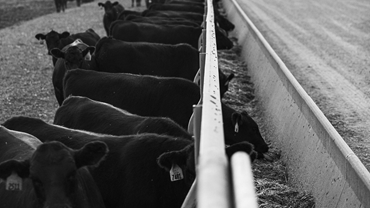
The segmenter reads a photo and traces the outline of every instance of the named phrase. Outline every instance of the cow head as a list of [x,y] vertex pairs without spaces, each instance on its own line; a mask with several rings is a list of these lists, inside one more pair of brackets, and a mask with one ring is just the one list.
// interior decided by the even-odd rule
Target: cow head
[[[229,84],[232,79],[233,79],[235,75],[232,73],[227,76],[220,70],[219,71],[219,79],[220,97],[222,98],[226,92],[227,92],[229,88]],[[195,77],[193,82],[200,86],[200,77],[199,70]]]
[[246,141],[253,144],[255,150],[258,154],[258,158],[264,158],[263,153],[268,152],[268,146],[261,134],[258,126],[256,122],[249,116],[247,112],[243,111],[242,113],[237,112],[229,107],[225,105],[223,105],[224,128],[225,138],[225,143],[230,145],[241,142]]
[[48,51],[48,54],[51,55],[50,53],[51,49],[56,48],[58,48],[60,39],[66,38],[66,37],[70,36],[70,33],[66,31],[62,33],[61,34],[53,30],[46,34],[44,34],[40,33],[35,35],[35,38],[39,40],[45,40],[46,42],[47,47]]
[[215,15],[215,21],[219,26],[220,27],[226,31],[228,32],[234,30],[235,27],[236,26],[224,17],[221,15]]
[[223,96],[226,92],[227,92],[229,88],[229,84],[232,79],[233,79],[235,75],[232,73],[228,75],[230,76],[226,76],[223,72],[220,71],[222,70],[219,70],[219,78],[220,94],[222,98]]
[[[179,167],[181,169],[182,175],[181,179],[179,180],[185,180],[186,184],[190,187],[195,178],[195,169],[194,150],[194,146],[195,145],[191,144],[180,150],[167,152],[160,155],[157,160],[158,165],[162,168],[171,173],[175,167]],[[177,180],[180,178],[171,178],[171,180]]]
[[81,187],[82,185],[78,182],[83,179],[80,175],[80,169],[86,166],[97,166],[104,158],[108,151],[106,144],[102,142],[91,142],[87,144],[79,150],[74,150],[67,147],[63,144],[59,142],[54,141],[41,144],[35,151],[30,159],[19,161],[14,159],[6,161],[0,164],[0,178],[6,180],[10,175],[15,173],[23,179],[28,178],[32,180],[34,192],[38,199],[40,207],[49,208],[66,207],[64,208],[85,207],[82,205],[86,202],[80,198]]
[[[195,145],[191,144],[180,150],[167,152],[160,155],[157,160],[158,165],[162,168],[169,172],[173,171],[174,167],[178,166],[181,168],[184,180],[186,180],[187,184],[191,185],[195,178],[196,174],[195,161],[194,146]],[[255,160],[258,154],[254,150],[254,146],[248,142],[240,142],[227,147],[226,146],[225,152],[228,159],[230,159],[232,155],[236,152],[241,151],[246,153],[249,155],[252,162]]]
[[227,37],[228,36],[218,28],[216,27],[215,29],[216,33],[216,37],[217,49],[221,50],[224,49],[231,49],[233,46],[233,42]]
[[86,61],[90,61],[91,59],[91,54],[95,51],[95,47],[91,46],[88,46],[80,41],[78,38],[76,41],[66,47],[65,51],[57,48],[51,49],[51,53],[55,58],[59,58],[64,59],[64,62],[66,70],[77,69],[77,68],[84,69],[89,69],[88,65]]
[[98,6],[104,7],[106,17],[108,17],[108,19],[112,20],[112,21],[117,19],[120,12],[122,12],[124,9],[117,1],[112,3],[110,1],[106,1],[106,3],[100,3],[99,1]]

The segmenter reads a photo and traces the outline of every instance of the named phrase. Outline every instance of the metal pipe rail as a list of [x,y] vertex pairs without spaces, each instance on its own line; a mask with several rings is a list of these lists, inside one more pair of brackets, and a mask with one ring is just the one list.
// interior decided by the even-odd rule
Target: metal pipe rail
[[232,156],[230,165],[225,153],[224,135],[222,115],[221,100],[219,90],[219,81],[216,36],[214,20],[214,9],[212,4],[212,0],[207,0],[206,15],[203,25],[205,29],[200,37],[200,69],[198,73],[201,85],[201,99],[196,107],[194,107],[194,112],[189,124],[188,130],[195,136],[195,149],[197,169],[197,178],[187,196],[182,207],[194,207],[196,201],[197,207],[202,208],[224,208],[235,207],[239,208],[246,207],[257,208],[257,199],[254,187],[254,183],[249,156],[245,153],[239,153]]
[[223,5],[230,20],[236,25],[235,34],[242,49],[242,58],[248,65],[248,69],[255,87],[255,93],[265,114],[265,119],[271,127],[271,131],[274,136],[274,143],[282,152],[283,159],[287,164],[290,182],[298,187],[311,192],[315,198],[316,207],[334,207],[339,208],[370,207],[370,174],[313,101],[299,84],[284,64],[241,8],[236,0],[223,0]]

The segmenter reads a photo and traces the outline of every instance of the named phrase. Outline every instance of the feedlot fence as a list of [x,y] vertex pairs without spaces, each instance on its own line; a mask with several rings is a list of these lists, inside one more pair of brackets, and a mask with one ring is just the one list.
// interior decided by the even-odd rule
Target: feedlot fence
[[194,112],[189,124],[189,131],[195,136],[195,149],[197,169],[197,178],[193,184],[184,202],[182,207],[187,208],[194,207],[195,203],[198,208],[210,208],[247,207],[254,208],[258,207],[249,155],[243,152],[238,152],[233,155],[229,163],[225,153],[224,133],[222,115],[219,80],[219,75],[217,53],[216,36],[214,20],[214,9],[212,4],[212,0],[207,0],[203,25],[203,31],[199,39],[200,57],[200,69],[198,73],[200,81],[201,98],[198,105],[194,106]]

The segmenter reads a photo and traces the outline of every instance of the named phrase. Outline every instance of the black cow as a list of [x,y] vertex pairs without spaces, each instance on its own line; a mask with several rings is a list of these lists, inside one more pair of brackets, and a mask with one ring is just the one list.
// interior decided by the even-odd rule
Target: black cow
[[149,10],[168,11],[175,11],[188,12],[192,12],[196,13],[203,14],[205,13],[204,6],[194,5],[190,5],[172,4],[168,4],[154,3],[156,4],[151,4],[148,9]]
[[[13,117],[3,124],[10,129],[17,129],[26,132],[35,136],[42,141],[47,140],[54,140],[59,141],[72,148],[79,148],[85,144],[92,141],[103,141],[109,148],[109,152],[104,161],[96,168],[90,171],[102,195],[107,208],[115,208],[119,207],[132,208],[147,208],[180,207],[195,177],[194,151],[193,142],[189,140],[162,135],[152,134],[143,134],[124,136],[116,136],[97,134],[67,128],[56,125],[48,124],[41,120],[24,117]],[[226,149],[227,156],[231,156],[235,151],[244,151],[250,154],[252,161],[256,156],[251,144],[245,142],[234,145]],[[176,182],[170,180],[175,178],[168,173],[173,168],[181,169],[182,173]]]
[[198,22],[202,22],[204,18],[204,15],[202,14],[191,12],[170,11],[166,11],[150,10],[144,10],[141,14],[141,16],[150,17],[154,17],[154,16],[158,17],[175,18],[184,18],[190,20],[192,20]]
[[177,0],[172,0],[170,1],[166,1],[166,4],[173,4],[188,5],[192,5],[199,6],[204,8],[205,3],[202,1],[193,1]]
[[86,44],[79,39],[78,39],[66,46],[61,50],[59,48],[55,48],[51,50],[51,53],[55,58],[62,59],[64,64],[65,69],[67,70],[79,68],[90,68],[88,60],[89,61],[91,60],[91,56],[95,50],[95,46],[90,46]]
[[232,23],[226,18],[223,15],[219,14],[220,15],[215,14],[215,20],[214,20],[216,25],[217,25],[224,30],[228,32],[233,30],[235,29],[235,25]]
[[172,19],[161,17],[145,17],[134,15],[127,15],[124,20],[134,22],[140,22],[156,24],[163,25],[180,25],[197,27],[201,26],[201,22],[199,22],[188,20],[184,18],[170,18]]
[[129,10],[126,10],[122,11],[119,15],[117,19],[120,20],[124,20],[126,16],[130,15],[134,15],[139,17],[142,16],[142,13],[138,11]]
[[57,141],[51,142],[43,143],[35,137],[25,133],[10,130],[0,125],[0,178],[6,182],[0,184],[0,195],[1,207],[8,208],[44,208],[42,207],[55,208],[65,207],[74,208],[105,208],[104,204],[99,191],[94,181],[86,167],[98,165],[107,152],[107,147],[104,143],[96,141],[84,144],[81,149],[75,150],[67,147],[63,144]]
[[55,95],[59,105],[61,105],[64,99],[63,92],[63,78],[65,74],[66,70],[70,69],[81,68],[90,68],[88,60],[92,59],[90,54],[95,50],[95,47],[89,46],[81,41],[79,38],[72,43],[66,46],[61,50],[57,48],[52,49],[51,52],[54,57],[58,59],[54,67],[54,70],[52,76],[52,82],[54,87]]
[[56,9],[57,13],[62,12],[60,11],[65,12],[65,10],[67,7],[67,0],[54,0],[56,7]]
[[[127,74],[123,73],[117,74],[98,72],[78,69],[68,71],[64,79],[64,89],[65,97],[71,95],[88,97],[91,99],[111,104],[117,107],[142,116],[169,117],[184,128],[187,128],[189,120],[193,111],[192,106],[198,102],[200,98],[200,89],[195,83],[181,78],[169,78],[140,75]],[[263,153],[268,151],[268,147],[261,135],[257,125],[253,119],[245,112],[239,113],[222,103],[222,108],[225,137],[225,144],[234,144],[243,141],[247,141],[252,143],[258,153]],[[260,154],[261,158],[264,155]]]
[[103,24],[106,31],[107,37],[109,34],[109,29],[112,22],[116,20],[121,12],[124,11],[124,7],[118,2],[116,1],[113,3],[109,2],[111,1],[107,1],[104,3],[99,2],[98,5],[99,6],[103,7],[105,11],[105,13],[103,17]]
[[77,96],[69,96],[57,110],[55,114],[54,123],[55,124],[75,129],[79,129],[89,131],[100,133],[116,135],[125,135],[145,133],[152,133],[170,135],[175,137],[179,137],[192,140],[192,136],[183,128],[170,119],[163,117],[147,117],[136,115],[115,107],[109,104],[89,99],[89,98]]
[[[70,33],[66,31],[62,33],[61,34],[53,30],[52,30],[48,33],[45,34],[39,33],[35,35],[35,38],[39,40],[45,40],[49,56],[50,55],[51,55],[50,51],[54,48],[62,49],[69,44],[73,42],[77,39],[81,39],[84,43],[90,46],[95,46],[95,45],[100,38],[100,37],[94,30],[90,28],[84,32],[70,35]],[[58,59],[53,57],[53,64],[54,66],[57,60]]]
[[[191,12],[181,11],[161,10],[149,10],[149,9],[142,12],[142,16],[151,17],[155,17],[153,16],[159,17],[174,18],[178,18],[180,17],[199,22],[199,21],[202,22],[204,17],[203,13]],[[235,27],[235,25],[229,21],[222,15],[218,13],[216,9],[215,10],[214,21],[216,25],[217,27],[217,25],[222,29],[226,31],[232,31]]]
[[[177,44],[173,45],[169,44],[164,44],[141,42],[130,42],[118,40],[110,37],[103,37],[97,44],[90,65],[92,70],[117,73],[129,73],[147,75],[151,75],[167,77],[177,77],[187,79],[193,81],[199,68],[199,52],[194,48],[187,44]],[[228,89],[228,85],[234,74],[227,76],[220,71],[219,70],[220,80],[220,87],[221,97]],[[86,67],[80,67],[78,68],[89,69]]]
[[[219,24],[220,27],[226,31],[232,31],[235,27],[235,25],[225,18],[224,15],[219,12],[219,7],[217,2],[215,2],[213,3],[215,19],[215,23]],[[175,1],[170,1],[165,4],[171,5],[194,6],[204,8],[204,3],[202,2],[195,2],[187,1],[173,0]]]
[[[202,0],[178,0],[181,1],[193,3],[203,3],[204,5],[204,1]],[[170,3],[174,0],[166,0],[165,3]],[[215,0],[213,0],[213,5],[215,2]]]
[[195,75],[199,69],[199,52],[194,48],[188,44],[165,44],[142,42],[133,42],[123,41],[112,38],[104,37],[97,43],[95,51],[92,57],[91,69],[108,72],[121,72],[138,74],[151,75],[170,77],[181,77],[186,79],[193,80]]
[[[149,42],[169,44],[187,43],[194,47],[194,48],[198,49],[198,41],[202,31],[202,27],[195,27],[179,25],[173,25],[169,26],[146,23],[141,23],[119,20],[117,20],[111,24],[110,32],[111,36],[117,39],[125,41],[138,42]],[[229,49],[233,47],[233,43],[228,38],[225,34],[216,29],[216,35],[217,49]]]
[[147,9],[148,7],[149,9],[150,5],[158,3],[165,3],[165,0],[145,0],[146,6]]

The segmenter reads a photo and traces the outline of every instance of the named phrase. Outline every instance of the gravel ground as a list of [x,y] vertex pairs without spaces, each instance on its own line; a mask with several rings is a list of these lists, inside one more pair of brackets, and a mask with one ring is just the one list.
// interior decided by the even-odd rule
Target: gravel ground
[[51,78],[53,69],[52,64],[51,57],[47,54],[46,45],[39,41],[34,36],[38,33],[44,33],[48,32],[52,29],[59,32],[68,31],[72,33],[82,32],[89,28],[93,29],[101,36],[105,35],[102,22],[103,11],[95,3],[82,5],[81,8],[68,9],[65,13],[54,13],[22,23],[18,26],[10,27],[0,30],[0,45],[1,49],[0,60],[0,75],[1,79],[0,86],[0,100],[1,108],[0,123],[16,115],[24,115],[38,117],[48,122],[52,121],[55,111],[58,106],[54,94]]

